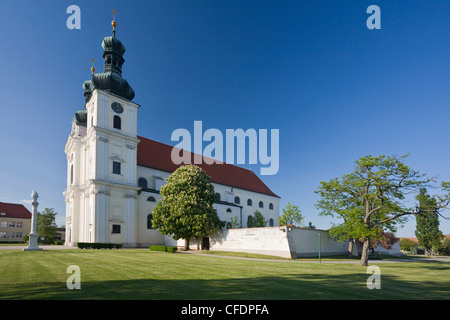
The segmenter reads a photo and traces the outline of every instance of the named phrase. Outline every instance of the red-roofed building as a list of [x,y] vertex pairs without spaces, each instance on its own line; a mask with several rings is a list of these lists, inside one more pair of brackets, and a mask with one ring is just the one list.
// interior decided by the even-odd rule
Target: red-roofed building
[[[67,169],[67,188],[63,193],[66,198],[66,245],[74,245],[78,242],[96,242],[121,243],[129,247],[173,243],[173,239],[162,235],[158,230],[152,229],[152,209],[161,198],[159,191],[166,178],[180,166],[174,163],[171,156],[174,147],[137,135],[137,116],[140,105],[132,101],[135,92],[122,76],[123,55],[126,50],[121,41],[114,37],[105,37],[102,45],[104,50],[105,72],[93,74],[92,78],[83,84],[86,101],[84,110],[77,111],[72,122],[72,129],[65,147],[68,164]],[[229,224],[237,218],[242,227],[246,227],[248,217],[258,211],[262,213],[269,226],[277,226],[279,209],[279,197],[252,171],[234,165],[223,163],[204,164],[198,164],[212,179],[217,198],[215,206],[221,220]]]
[[22,242],[24,236],[30,232],[31,228],[31,212],[27,209],[21,204],[8,203],[0,202],[0,242]]
[[[213,182],[223,185],[264,194],[279,197],[269,189],[259,178],[254,172],[238,166],[232,165],[226,163],[209,165],[203,162],[202,164],[198,164],[211,178]],[[171,154],[174,147],[166,144],[142,137],[138,136],[139,141],[137,153],[137,164],[144,167],[156,169],[165,172],[172,173],[180,166],[173,163],[171,159]],[[193,152],[191,158],[191,163],[193,163]]]

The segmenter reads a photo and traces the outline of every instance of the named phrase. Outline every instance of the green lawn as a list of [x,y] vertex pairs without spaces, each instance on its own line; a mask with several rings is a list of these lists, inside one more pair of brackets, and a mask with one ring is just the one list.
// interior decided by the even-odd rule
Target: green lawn
[[[299,299],[450,299],[450,262],[418,262],[380,263],[381,273],[381,290],[369,290],[366,285],[367,277],[366,268],[357,265],[357,261],[353,264],[312,263],[304,262],[248,260],[151,251],[142,249],[97,250],[50,250],[38,252],[24,252],[20,250],[0,250],[0,299],[183,299],[247,299],[251,300],[268,299],[280,300]],[[79,265],[81,272],[81,290],[68,290],[65,282],[69,276],[66,272],[68,265]]]

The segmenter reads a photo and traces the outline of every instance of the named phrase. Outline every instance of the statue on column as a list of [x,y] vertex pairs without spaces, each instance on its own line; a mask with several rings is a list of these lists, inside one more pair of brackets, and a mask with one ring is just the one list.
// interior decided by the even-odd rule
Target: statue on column
[[39,248],[38,243],[37,241],[39,236],[37,233],[37,209],[39,202],[38,204],[37,199],[39,196],[38,194],[34,189],[31,195],[32,199],[32,216],[31,227],[31,231],[29,234],[29,244],[25,249],[24,247],[23,251],[35,251],[44,250],[41,248]]

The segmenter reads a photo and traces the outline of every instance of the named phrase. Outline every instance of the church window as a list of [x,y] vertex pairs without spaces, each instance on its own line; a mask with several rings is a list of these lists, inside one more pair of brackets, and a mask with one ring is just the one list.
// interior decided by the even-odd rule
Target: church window
[[240,198],[236,196],[235,199],[235,201],[234,201],[236,204],[240,204]]
[[155,198],[152,196],[151,196],[147,198],[147,201],[152,202],[156,202]]
[[112,227],[112,233],[115,234],[120,234],[121,232],[121,225],[115,224],[113,224]]
[[113,161],[113,173],[116,174],[121,174],[121,163],[116,161]]
[[227,208],[226,212],[232,213],[231,212],[233,211],[229,208]]
[[107,61],[106,62],[107,64],[111,64],[111,56],[107,56]]
[[248,198],[247,203],[248,206],[252,206],[252,201],[253,200],[249,199]]
[[74,174],[73,169],[73,164],[71,165],[70,178],[70,183],[73,184],[73,178]]
[[153,218],[152,214],[148,214],[147,217],[147,229],[153,229],[153,227],[152,222]]
[[228,229],[232,229],[232,225],[231,222],[227,222],[226,227]]
[[221,201],[221,197],[219,193],[216,193],[216,201]]
[[147,188],[148,184],[147,185],[147,180],[144,178],[139,178],[138,182],[138,186],[142,188]]
[[274,225],[274,220],[271,218],[269,221],[269,226],[273,227]]
[[269,205],[269,209],[273,210],[274,208],[273,203],[270,203]]
[[113,127],[120,130],[121,128],[121,120],[120,116],[116,115],[115,114],[113,121]]
[[262,208],[264,208],[264,205],[262,201],[259,202],[259,207]]

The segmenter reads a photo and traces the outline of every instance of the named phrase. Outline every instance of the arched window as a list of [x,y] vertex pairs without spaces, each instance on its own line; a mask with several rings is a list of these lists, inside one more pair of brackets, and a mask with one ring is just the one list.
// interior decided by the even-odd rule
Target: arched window
[[147,201],[152,202],[156,202],[155,198],[152,196],[151,196],[147,198]]
[[120,116],[116,115],[115,114],[113,121],[113,127],[120,130],[121,128],[121,120]]
[[259,208],[264,208],[264,205],[262,201],[260,201],[259,204]]
[[237,196],[236,196],[234,201],[236,204],[240,204],[240,198]]
[[273,210],[274,208],[273,203],[270,203],[269,205],[269,209]]
[[221,201],[221,197],[219,193],[216,193],[216,201]]
[[230,212],[229,213],[233,211],[229,208],[227,208],[226,212]]
[[147,180],[144,178],[139,178],[138,181],[138,186],[142,188],[147,188],[148,184],[147,185]]
[[248,198],[247,203],[248,206],[252,206],[252,201],[253,200],[249,199]]
[[152,214],[148,214],[147,217],[147,229],[153,229],[152,222]]
[[74,173],[73,168],[73,164],[71,165],[70,178],[70,183],[73,184]]
[[232,227],[232,226],[231,222],[227,222],[226,227],[226,229],[231,229]]
[[269,221],[269,226],[273,227],[274,225],[274,220],[271,218]]

